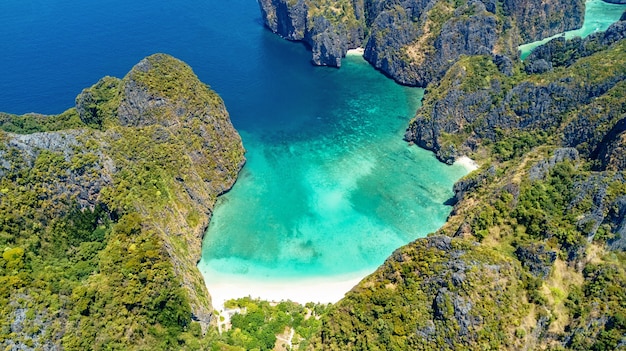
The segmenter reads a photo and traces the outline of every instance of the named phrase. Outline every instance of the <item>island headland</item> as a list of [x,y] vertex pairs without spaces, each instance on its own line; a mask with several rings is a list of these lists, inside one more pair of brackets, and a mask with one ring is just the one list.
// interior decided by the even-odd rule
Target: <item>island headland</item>
[[[326,7],[322,1],[274,1],[260,2],[268,28],[289,39],[310,41],[315,64],[334,64],[352,38],[363,32],[364,58],[400,83],[427,87],[423,104],[405,132],[406,140],[433,151],[439,160],[448,163],[466,155],[483,166],[455,184],[454,209],[445,225],[433,235],[401,247],[375,272],[367,277],[322,316],[322,327],[310,340],[309,349],[339,350],[376,349],[454,350],[459,349],[621,349],[626,347],[624,308],[626,201],[624,144],[626,109],[626,14],[605,32],[567,41],[560,37],[538,48],[522,63],[515,50],[520,43],[581,26],[584,2],[550,3],[543,10],[526,2],[490,4],[478,1],[450,3],[442,0],[423,7],[410,2],[355,2]],[[338,29],[322,36],[309,35],[323,16]],[[318,52],[334,52],[331,62],[317,61]],[[387,53],[392,60],[378,60]],[[380,41],[396,45],[380,46]],[[491,28],[485,36],[482,28]]]
[[[221,99],[195,76],[189,65],[159,53],[141,61],[122,79],[106,77],[77,96],[76,106],[57,116],[0,114],[0,271],[1,345],[8,349],[273,349],[350,350],[415,350],[500,349],[609,350],[626,349],[626,41],[626,15],[605,32],[569,41],[558,38],[539,48],[522,63],[517,55],[517,45],[581,26],[583,1],[349,1],[260,0],[266,26],[288,39],[305,41],[312,47],[314,63],[339,67],[346,50],[364,46],[364,58],[400,83],[428,87],[423,104],[407,128],[406,140],[433,151],[446,164],[465,156],[482,165],[455,184],[454,208],[445,225],[434,234],[397,249],[383,264],[332,306],[299,308],[278,303],[273,315],[265,315],[270,303],[249,304],[233,321],[237,328],[221,334],[208,323],[216,320],[204,282],[197,269],[201,240],[217,197],[231,187],[245,161],[243,147]],[[262,328],[274,324],[281,315],[280,330]]]
[[241,139],[233,127],[221,98],[197,78],[188,65],[166,54],[155,54],[142,60],[122,79],[106,77],[77,95],[76,106],[59,115],[0,115],[0,195],[2,246],[2,314],[11,334],[3,335],[2,344],[10,349],[38,348],[55,349],[125,349],[160,345],[164,349],[174,347],[180,334],[196,327],[206,329],[213,317],[210,297],[196,265],[200,258],[201,242],[217,197],[233,185],[245,160]]

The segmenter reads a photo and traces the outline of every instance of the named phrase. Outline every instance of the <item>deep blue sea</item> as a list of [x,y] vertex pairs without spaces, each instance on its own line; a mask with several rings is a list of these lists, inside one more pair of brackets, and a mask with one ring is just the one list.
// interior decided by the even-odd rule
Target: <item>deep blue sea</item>
[[[341,70],[310,65],[310,53],[302,44],[286,42],[263,27],[256,0],[229,0],[144,1],[108,0],[94,2],[71,0],[3,0],[0,5],[0,111],[20,114],[30,112],[54,114],[73,106],[76,95],[106,75],[121,77],[142,58],[157,52],[168,53],[188,63],[200,78],[223,97],[235,126],[243,136],[248,162],[233,190],[220,199],[203,245],[203,258],[199,265],[211,292],[224,298],[234,293],[232,289],[218,290],[233,284],[243,288],[241,294],[259,296],[268,284],[278,290],[301,279],[313,279],[317,282],[357,279],[376,268],[395,248],[437,229],[451,209],[443,204],[452,195],[452,184],[468,171],[460,166],[446,166],[436,161],[432,154],[402,141],[403,132],[419,105],[423,91],[398,85],[370,67],[360,56],[347,57]],[[302,292],[295,291],[281,297],[298,299]],[[327,300],[314,294],[309,299]]]
[[[460,166],[446,166],[436,161],[432,154],[402,141],[402,133],[421,102],[422,90],[399,86],[370,67],[360,56],[347,57],[341,70],[311,66],[309,51],[301,44],[284,41],[263,28],[256,0],[151,1],[104,0],[97,2],[70,0],[3,0],[0,4],[0,111],[15,113],[36,112],[55,115],[73,106],[76,94],[106,75],[121,77],[141,58],[157,52],[168,53],[190,64],[199,77],[222,96],[247,149],[248,162],[233,190],[220,199],[203,244],[203,258],[199,265],[211,293],[219,299],[244,295],[325,301],[339,297],[323,289],[340,289],[340,295],[356,280],[375,269],[395,248],[437,229],[443,223],[451,208],[443,204],[452,194],[452,184],[468,171]],[[599,14],[615,8],[601,4],[593,7]]]

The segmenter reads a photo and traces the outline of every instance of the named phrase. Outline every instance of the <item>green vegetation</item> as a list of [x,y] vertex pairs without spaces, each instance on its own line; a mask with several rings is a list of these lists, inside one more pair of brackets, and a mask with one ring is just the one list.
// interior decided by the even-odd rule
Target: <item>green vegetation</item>
[[334,1],[328,0],[313,0],[308,2],[309,8],[309,12],[306,16],[311,20],[313,20],[319,16],[323,17],[336,27],[343,26],[350,29],[364,26],[363,22],[358,20],[355,14],[353,2],[346,0]]
[[505,345],[515,345],[514,329],[519,326],[527,308],[520,298],[521,284],[516,279],[518,272],[511,260],[495,250],[476,246],[469,242],[461,240],[451,241],[436,237],[419,240],[396,251],[375,273],[364,280],[323,318],[322,330],[314,340],[315,349],[335,350],[356,349],[389,350],[453,350],[470,347],[477,349],[497,349]]
[[[624,142],[612,134],[626,112],[624,86],[626,40],[545,74],[526,74],[519,63],[509,76],[502,74],[489,56],[463,57],[448,70],[441,82],[428,88],[423,105],[412,125],[416,136],[434,136],[433,140],[416,139],[427,147],[431,145],[442,159],[465,153],[486,166],[461,180],[463,195],[447,223],[437,233],[456,237],[452,239],[433,236],[398,249],[374,274],[364,280],[322,318],[321,332],[312,339],[313,349],[340,350],[468,349],[473,350],[498,349],[612,350],[626,347],[624,277],[626,264],[623,249],[611,250],[610,244],[620,238],[617,232],[622,224],[626,194],[624,169],[600,160],[605,143]],[[545,96],[555,98],[554,107],[547,104]],[[561,148],[573,145],[577,150]]]
[[[13,133],[49,132],[45,135],[21,136],[0,131],[0,176],[0,306],[0,313],[5,316],[0,325],[0,344],[4,347],[61,347],[67,350],[136,349],[203,349],[201,325],[192,321],[192,312],[206,328],[211,307],[202,279],[195,266],[199,255],[201,234],[218,193],[231,186],[244,159],[241,141],[230,123],[221,99],[197,78],[186,64],[165,55],[153,55],[140,63],[122,80],[106,77],[79,95],[76,108],[57,116],[26,115],[22,116],[2,115],[2,130]],[[128,104],[142,107],[141,113],[128,108]],[[150,106],[149,99],[162,101],[159,106]],[[47,138],[49,142],[39,143],[39,138]],[[8,143],[18,137],[21,143]]]
[[39,132],[46,132],[80,128],[85,126],[81,121],[78,114],[74,108],[72,108],[59,115],[50,116],[35,114],[13,115],[0,112],[0,129],[6,132],[22,134],[27,134]]
[[92,87],[87,89],[83,90],[76,100],[79,111],[78,112],[83,122],[90,127],[98,129],[104,129],[105,123],[114,124],[117,122],[116,114],[120,101],[122,83],[120,79],[112,77],[104,77]]
[[[239,313],[213,319],[208,292],[195,266],[200,254],[200,239],[217,196],[232,185],[244,160],[243,149],[222,102],[185,64],[161,53],[143,60],[123,79],[106,77],[77,96],[77,106],[57,116],[0,114],[0,315],[0,345],[7,349],[19,348],[83,350],[262,350],[317,349],[420,350],[493,349],[610,350],[626,348],[626,254],[614,245],[626,211],[626,173],[621,165],[600,157],[607,144],[624,142],[619,124],[626,112],[626,44],[624,40],[608,48],[587,48],[595,54],[582,58],[566,47],[553,70],[540,74],[526,74],[520,62],[505,75],[489,56],[461,57],[437,84],[429,87],[423,106],[410,128],[432,127],[431,146],[442,160],[466,153],[485,165],[459,182],[460,199],[447,223],[436,234],[400,248],[378,269],[333,306],[242,299],[228,302],[226,307]],[[351,3],[320,1],[310,14],[323,16],[336,25],[359,25]],[[428,12],[429,29],[435,33],[465,1],[439,2]],[[467,7],[458,13],[463,18],[474,14],[475,8]],[[428,34],[420,44],[433,44]]]
[[212,349],[247,350],[305,350],[309,344],[308,340],[320,327],[320,316],[326,312],[328,305],[308,303],[304,306],[290,301],[275,303],[247,298],[228,301],[225,307],[229,310],[239,311],[230,318],[230,326],[225,325],[226,330],[214,339]]

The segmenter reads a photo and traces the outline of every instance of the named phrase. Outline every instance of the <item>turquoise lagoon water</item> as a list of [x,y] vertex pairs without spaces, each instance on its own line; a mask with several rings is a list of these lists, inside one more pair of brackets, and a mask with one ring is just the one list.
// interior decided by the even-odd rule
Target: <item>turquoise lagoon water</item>
[[168,53],[190,64],[201,80],[211,85],[224,99],[234,125],[241,132],[249,161],[232,191],[220,199],[204,242],[202,260],[199,264],[211,292],[218,285],[236,281],[249,288],[248,293],[253,294],[259,282],[268,283],[310,279],[333,280],[358,278],[372,271],[397,247],[438,228],[451,209],[443,204],[452,195],[452,183],[467,172],[463,167],[441,165],[430,153],[402,142],[402,134],[419,103],[423,90],[399,86],[373,69],[359,56],[347,57],[341,69],[315,67],[310,64],[310,52],[302,45],[288,42],[264,29],[256,0],[158,0],[144,1],[108,0],[96,2],[73,0],[3,0],[0,4],[0,111],[16,113],[59,113],[72,106],[76,95],[105,75],[122,76],[142,58],[156,52]]
[[552,39],[563,35],[567,40],[576,37],[585,37],[595,32],[605,31],[609,26],[619,20],[621,16],[626,9],[626,5],[611,4],[600,0],[587,0],[586,5],[584,22],[582,27],[578,29],[566,32],[538,41],[519,46],[521,53],[521,58],[524,59],[531,53],[534,48],[544,44]]
[[416,110],[422,96],[422,90],[401,87],[374,70],[359,56],[349,56],[340,70],[321,70],[316,74],[323,76],[324,86],[314,94],[312,106],[296,111],[300,116],[307,115],[305,124],[296,128],[278,128],[259,135],[243,134],[248,150],[248,164],[231,192],[222,197],[217,207],[205,239],[200,267],[210,284],[221,284],[229,281],[247,279],[253,284],[262,281],[290,281],[294,279],[360,275],[373,270],[396,248],[437,229],[442,225],[451,208],[443,203],[452,196],[451,185],[468,171],[459,166],[447,166],[436,161],[430,153],[402,142],[402,134],[410,117]]

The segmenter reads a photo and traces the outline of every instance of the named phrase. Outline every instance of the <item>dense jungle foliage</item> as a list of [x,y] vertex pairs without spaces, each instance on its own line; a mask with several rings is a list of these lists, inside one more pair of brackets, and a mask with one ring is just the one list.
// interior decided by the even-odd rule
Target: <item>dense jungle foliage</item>
[[[193,348],[202,335],[201,312],[210,311],[210,302],[200,275],[195,268],[201,235],[216,197],[231,185],[243,161],[243,149],[220,98],[197,79],[186,64],[165,55],[154,55],[141,62],[123,80],[107,77],[78,96],[77,106],[58,116],[24,115],[0,115],[0,247],[4,251],[0,260],[0,304],[1,312],[0,344],[5,348],[61,348],[69,350],[104,349],[162,349]],[[148,101],[156,98],[163,102],[155,108]],[[165,75],[169,83],[163,85]]]
[[340,303],[330,306],[242,299],[228,302],[223,316],[211,309],[210,299],[196,266],[201,237],[216,197],[230,187],[244,161],[243,149],[220,98],[197,79],[186,64],[161,54],[144,59],[123,79],[107,77],[78,95],[77,106],[58,116],[0,114],[0,315],[0,345],[6,349],[108,349],[268,350],[311,349],[336,350],[421,350],[492,349],[626,350],[626,189],[624,156],[626,104],[626,40],[610,44],[595,46],[584,54],[566,45],[556,49],[551,67],[539,73],[528,63],[517,62],[506,75],[490,55],[461,57],[437,85],[430,86],[416,119],[423,122],[418,128],[432,128],[432,148],[442,152],[437,156],[468,154],[484,166],[457,182],[454,211],[439,232],[398,249],[379,269],[356,286]]

